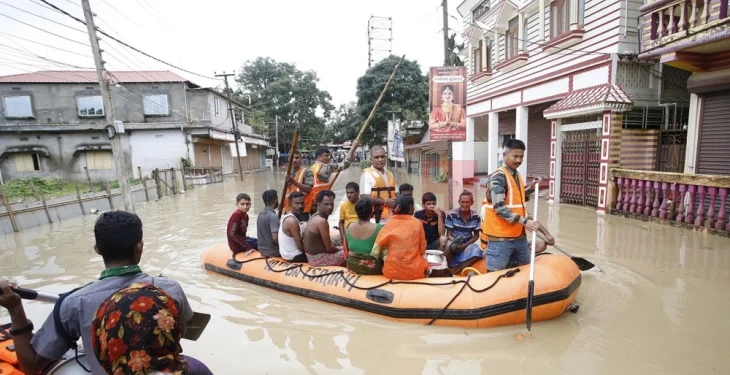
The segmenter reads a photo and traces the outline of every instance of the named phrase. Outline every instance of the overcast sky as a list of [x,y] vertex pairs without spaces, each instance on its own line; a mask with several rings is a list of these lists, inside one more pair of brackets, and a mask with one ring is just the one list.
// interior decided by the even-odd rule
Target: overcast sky
[[[288,0],[284,1],[218,0],[91,0],[92,9],[97,15],[97,26],[123,41],[165,61],[197,73],[211,76],[216,72],[239,70],[245,61],[262,56],[296,64],[302,70],[315,70],[321,79],[320,87],[331,94],[336,105],[356,99],[356,80],[366,71],[368,62],[368,20],[371,15],[393,18],[393,53],[418,61],[425,73],[429,66],[440,66],[443,60],[442,18],[440,0]],[[30,70],[68,70],[53,63],[27,58],[28,51],[46,58],[82,67],[94,67],[89,47],[59,37],[60,36],[85,44],[89,41],[86,34],[21,11],[15,7],[74,28],[85,30],[85,26],[57,12],[43,7],[41,0],[0,0],[0,75],[23,73]],[[191,75],[168,67],[122,47],[111,41],[108,47],[103,40],[102,46],[107,52],[105,58],[109,70],[154,70],[169,69],[203,86],[216,86],[222,82]],[[82,19],[81,0],[45,0]],[[80,56],[16,38],[21,37],[85,55]],[[449,4],[449,13],[458,18],[457,7],[459,2],[452,0]],[[449,18],[449,27],[459,33],[461,26],[454,18]],[[52,35],[10,19],[6,15],[52,33]]]

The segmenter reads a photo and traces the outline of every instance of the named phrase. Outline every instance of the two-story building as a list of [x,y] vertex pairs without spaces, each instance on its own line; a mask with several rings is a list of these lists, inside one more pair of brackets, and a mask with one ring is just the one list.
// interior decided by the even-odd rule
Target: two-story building
[[[37,176],[81,181],[87,179],[107,181],[116,179],[115,165],[112,161],[111,145],[104,129],[107,125],[106,114],[96,73],[92,71],[44,71],[0,77],[0,170],[4,179]],[[185,158],[193,165],[222,168],[224,173],[234,172],[234,158],[229,144],[234,144],[233,123],[226,96],[212,89],[201,87],[169,71],[139,71],[133,72],[113,71],[107,73],[117,121],[123,121],[125,133],[121,134],[125,156],[136,177],[139,166],[145,176],[156,168],[180,168]],[[255,134],[241,122],[246,108],[239,103],[233,102],[236,121],[248,143],[269,147],[265,136]],[[257,163],[244,163],[254,170],[262,166],[254,149]],[[247,155],[245,145],[241,156]]]
[[[465,25],[462,36],[468,46],[463,52],[468,62],[467,115],[467,147],[454,145],[455,159],[476,160],[475,156],[487,155],[487,161],[474,163],[477,172],[490,172],[496,169],[501,158],[501,145],[509,138],[519,138],[527,144],[526,156],[520,171],[524,177],[543,177],[550,200],[594,207],[601,212],[605,210],[609,191],[609,168],[622,162],[635,164],[650,169],[657,169],[661,152],[659,131],[662,127],[677,126],[689,103],[689,95],[681,90],[668,87],[667,81],[683,83],[688,77],[677,69],[663,69],[657,63],[638,61],[639,34],[636,22],[642,2],[634,0],[465,0],[457,7]],[[674,107],[665,105],[670,97]]]

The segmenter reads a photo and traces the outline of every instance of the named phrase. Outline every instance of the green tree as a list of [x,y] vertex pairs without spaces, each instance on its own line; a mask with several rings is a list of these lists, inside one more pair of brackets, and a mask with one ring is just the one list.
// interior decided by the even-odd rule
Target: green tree
[[[371,145],[382,144],[386,141],[388,120],[392,118],[391,111],[396,111],[396,118],[403,120],[425,120],[428,115],[428,79],[417,62],[404,59],[381,103],[379,108],[374,115],[361,143]],[[357,111],[362,119],[366,119],[369,115],[395,66],[400,61],[398,57],[391,55],[368,70],[357,82]],[[358,127],[355,134],[360,131]]]
[[331,97],[329,93],[317,87],[319,79],[314,71],[301,71],[293,64],[282,62],[278,62],[270,58],[259,57],[255,60],[246,62],[236,80],[239,87],[235,94],[236,98],[242,101],[250,95],[252,108],[255,114],[254,124],[259,128],[264,124],[271,126],[278,116],[279,130],[279,152],[287,152],[296,126],[300,126],[300,134],[305,144],[307,140],[311,142],[322,137],[325,129],[325,120],[335,107],[330,103]]
[[348,102],[350,103],[343,104],[332,112],[326,127],[324,138],[324,141],[332,141],[336,143],[341,143],[347,141],[354,141],[362,125],[363,119],[359,114],[357,106],[355,102]]
[[464,63],[458,55],[465,47],[464,43],[458,44],[456,42],[456,34],[454,33],[449,37],[448,44],[448,49],[450,53],[448,57],[448,66],[464,66]]

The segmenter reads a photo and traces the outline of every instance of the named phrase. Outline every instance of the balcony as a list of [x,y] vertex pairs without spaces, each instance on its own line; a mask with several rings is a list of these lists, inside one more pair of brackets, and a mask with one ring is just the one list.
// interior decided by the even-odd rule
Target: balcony
[[651,220],[682,227],[704,230],[714,234],[730,237],[730,203],[727,196],[730,191],[730,176],[695,175],[676,173],[615,169],[611,169],[611,173],[617,194],[611,205],[611,213],[643,220]]
[[640,9],[641,31],[640,58],[661,58],[661,62],[683,69],[691,71],[700,71],[711,67],[702,66],[718,56],[714,55],[728,50],[730,37],[730,18],[728,18],[728,0],[658,0],[645,5]]

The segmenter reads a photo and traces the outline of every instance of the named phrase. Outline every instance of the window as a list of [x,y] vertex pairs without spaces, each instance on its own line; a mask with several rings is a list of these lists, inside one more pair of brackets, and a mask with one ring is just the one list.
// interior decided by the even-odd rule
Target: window
[[168,96],[163,94],[159,95],[144,95],[144,115],[169,115]]
[[483,40],[479,40],[478,47],[473,50],[473,69],[472,73],[477,74],[481,72],[482,70],[482,57],[483,51],[482,53],[483,45]]
[[41,171],[40,155],[36,153],[19,153],[14,155],[15,164],[17,172],[22,172]]
[[33,117],[33,114],[30,96],[10,96],[4,98],[5,117],[12,118],[29,118]]
[[577,0],[578,6],[578,25],[584,25],[584,14],[585,4],[585,0]]
[[551,5],[551,16],[550,20],[551,26],[551,37],[554,38],[560,36],[569,31],[569,0],[554,0]]
[[528,17],[524,17],[523,32],[523,40],[521,41],[522,45],[522,51],[526,53],[527,53],[529,45],[528,41],[529,37],[528,28]]
[[220,114],[221,106],[220,99],[216,97],[215,99],[214,97],[214,107],[215,113],[216,115]]
[[88,151],[85,153],[86,161],[86,165],[88,170],[98,170],[111,169],[112,159],[112,155],[110,152],[102,151]]
[[79,116],[85,117],[94,116],[104,116],[104,108],[102,96],[98,95],[96,96],[86,96],[77,98],[78,104],[78,112]]
[[488,12],[490,8],[490,0],[485,0],[480,4],[477,7],[476,6],[472,12],[472,21],[477,21],[480,17]]
[[505,36],[506,48],[506,59],[509,59],[513,57],[517,56],[518,52],[519,34],[519,21],[518,17],[514,17],[509,23],[508,29]]

